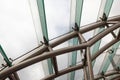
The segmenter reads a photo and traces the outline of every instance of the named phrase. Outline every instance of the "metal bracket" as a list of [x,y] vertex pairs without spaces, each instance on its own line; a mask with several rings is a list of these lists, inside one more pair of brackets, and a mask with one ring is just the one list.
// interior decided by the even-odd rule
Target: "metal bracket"
[[117,39],[120,39],[120,29],[117,36]]
[[84,54],[84,59],[82,59],[84,67],[86,65],[87,57],[86,59],[86,54]]
[[103,70],[101,73],[101,75],[102,75],[104,80],[106,80],[104,74]]
[[75,31],[79,31],[79,27],[78,27],[77,23],[75,23],[75,27],[73,27],[71,28]]
[[101,17],[99,18],[103,21],[107,21],[107,17],[105,13],[103,13],[102,19]]
[[42,41],[40,41],[42,45],[45,44],[47,47],[49,44],[49,42],[45,37],[44,35],[43,38],[44,42]]
[[114,49],[111,49],[108,51],[111,55],[114,51]]

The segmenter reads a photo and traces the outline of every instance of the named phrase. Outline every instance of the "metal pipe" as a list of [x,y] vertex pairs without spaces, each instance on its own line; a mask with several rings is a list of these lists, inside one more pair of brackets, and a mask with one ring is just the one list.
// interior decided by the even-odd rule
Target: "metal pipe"
[[116,75],[110,79],[108,80],[120,80],[120,74]]
[[[104,75],[105,77],[116,74],[119,74],[119,72],[115,70],[113,70],[106,72]],[[102,78],[104,77],[100,74],[96,74],[98,75],[95,75],[95,79],[93,80],[97,80]]]
[[[111,46],[119,41],[118,39],[115,39],[111,41],[102,48],[103,50],[104,48],[103,52]],[[84,66],[83,64],[79,64],[81,65],[73,66],[74,70],[77,70],[85,67]],[[49,77],[51,79],[57,77],[61,75],[56,75],[57,76],[53,75],[49,75],[51,76],[48,76],[42,79],[48,79],[49,80]],[[97,58],[93,55],[92,57],[92,61]],[[102,51],[101,48],[100,50],[101,53],[99,55],[103,53],[101,51]],[[68,74],[69,70],[68,72],[66,68],[65,70]],[[66,73],[64,71],[63,74],[60,74],[62,75]],[[79,68],[75,68],[78,67],[79,66]],[[72,69],[71,71],[73,71]],[[99,54],[99,51],[98,52]],[[71,66],[71,68],[72,68],[72,67]],[[70,69],[70,68],[69,67],[69,69]],[[61,72],[61,71],[60,70],[60,72]]]
[[94,80],[94,76],[92,66],[92,62],[90,52],[90,47],[87,47],[86,49],[87,61],[88,66],[89,78],[90,80]]
[[120,27],[120,23],[118,23],[114,25],[113,26],[108,28],[102,32],[98,34],[96,35],[98,36],[96,36],[87,42],[90,44],[88,45],[91,46],[100,39],[104,37],[106,35],[112,31]]
[[75,66],[69,67],[60,71],[59,72],[57,75],[54,74],[47,76],[41,80],[50,80],[57,77],[70,72],[81,69],[82,67],[83,69],[83,64],[80,64]]
[[14,76],[12,75],[14,74],[11,74],[7,77],[11,80],[16,80]]
[[108,20],[109,21],[120,21],[120,15],[116,15],[118,16],[109,17]]
[[[58,68],[57,61],[56,57],[55,57],[50,58],[52,59],[53,66],[55,71],[55,74],[58,74]],[[53,50],[49,45],[48,47],[49,51],[53,51]]]
[[17,72],[14,72],[13,74],[16,80],[20,80],[19,76],[18,76]]
[[[86,41],[84,37],[82,36],[83,35],[78,32],[79,43],[82,43]],[[83,68],[84,74],[84,79],[87,80],[88,80],[87,74],[87,70],[85,64]]]
[[[112,34],[115,39],[116,37],[116,35],[112,30],[111,34]],[[109,28],[109,25],[107,24],[106,23],[106,27]]]
[[[7,74],[6,76],[11,73],[21,69],[30,65],[34,63],[38,62],[47,58],[48,58],[62,54],[66,52],[75,51],[73,50],[84,49],[87,45],[88,47],[88,44],[90,43],[91,45],[97,41],[98,39],[103,37],[111,31],[113,31],[110,29],[113,29],[113,30],[117,28],[118,28],[119,24],[114,25],[112,28],[111,27],[107,29],[109,30],[105,30],[107,31],[101,34],[98,34],[98,36],[90,40],[89,42],[89,43],[87,43],[82,44],[77,46],[69,47],[66,49],[59,49],[62,51],[57,50],[52,52],[48,52],[48,54],[45,54],[38,56],[32,58],[20,63],[20,64],[14,66],[9,68],[9,69],[4,70],[0,72],[1,75],[0,76],[1,79],[4,75],[4,74],[8,73]],[[60,41],[55,43],[53,42],[54,43],[50,45],[53,47],[61,43],[61,42],[65,42],[64,41],[69,39],[77,35],[75,34],[77,33],[71,32],[72,35],[68,34],[67,33],[67,37],[65,34],[62,38],[58,39],[57,38],[57,42],[59,39]],[[36,54],[35,55],[38,53],[39,54],[45,51],[46,48],[43,46],[42,47],[40,50],[40,52],[35,52]],[[11,70],[11,72],[6,72],[10,70]],[[32,56],[31,54],[29,57]],[[50,54],[51,53],[53,54]],[[31,62],[32,61],[34,62]]]
[[111,46],[119,41],[120,39],[116,39],[115,37],[115,39],[111,41],[107,44],[104,46],[92,56],[92,60],[94,60],[95,59],[107,49]]
[[78,32],[78,37],[80,41],[78,41],[82,43],[86,41],[82,34]]
[[[30,52],[26,55],[25,55],[22,57],[14,61],[13,64],[17,64],[23,61],[36,56],[41,54],[47,50],[47,46],[45,45],[43,45]],[[78,35],[77,34],[76,32],[70,32],[70,33],[62,36],[52,41],[54,42],[50,42],[49,46],[50,45],[52,47],[54,47],[72,38]]]
[[83,49],[87,46],[86,42],[85,44],[83,44],[75,46],[71,46],[64,48],[52,51],[53,52],[47,52],[38,56],[34,57],[30,59],[28,59],[22,62],[11,67],[0,72],[0,78],[7,76],[7,75],[19,70],[33,64],[38,62],[52,57],[55,56],[66,53],[67,52],[73,51],[81,49]]

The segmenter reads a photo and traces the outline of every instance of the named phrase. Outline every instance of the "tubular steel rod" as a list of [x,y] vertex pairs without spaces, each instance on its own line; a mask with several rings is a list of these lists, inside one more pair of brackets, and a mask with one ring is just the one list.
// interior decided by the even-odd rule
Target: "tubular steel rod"
[[13,74],[11,74],[7,77],[11,80],[16,80]]
[[80,41],[78,41],[82,43],[86,41],[82,34],[78,32],[78,37]]
[[[113,70],[106,72],[104,75],[105,77],[116,74],[119,74],[119,72],[115,70]],[[96,75],[95,76],[95,80],[97,80],[102,78],[104,77],[100,74]]]
[[71,46],[57,50],[55,50],[51,52],[47,52],[43,54],[32,58],[24,61],[11,67],[0,72],[0,78],[5,77],[10,74],[23,68],[38,62],[44,60],[58,55],[63,54],[67,52],[73,51],[81,49],[86,49],[84,48],[88,45],[86,44],[80,44],[82,45],[72,46]]
[[[82,36],[83,35],[78,32],[79,43],[82,43],[86,41],[84,37]],[[84,74],[84,79],[87,80],[88,80],[87,74],[87,70],[85,64],[83,68]]]
[[111,46],[119,41],[120,39],[116,39],[115,37],[115,39],[111,41],[107,44],[104,46],[92,56],[92,60],[94,60],[95,59],[107,49]]
[[119,74],[115,76],[108,80],[120,80],[120,74]]
[[[58,74],[58,68],[57,61],[56,57],[55,57],[50,58],[52,59],[53,66],[55,71],[55,74]],[[48,47],[49,51],[53,51],[53,50],[49,45]]]
[[107,24],[115,24],[119,22],[120,21],[108,21]]
[[[25,60],[36,56],[41,54],[47,50],[47,46],[43,45],[41,46],[36,49],[32,51],[28,54],[27,55],[22,57],[23,58],[20,58],[12,63],[15,64],[16,64]],[[77,34],[77,33],[73,31],[74,32],[71,32],[68,34],[62,36],[54,40],[54,42],[51,42],[49,45],[52,47],[54,47],[72,38],[78,35]],[[34,53],[34,54],[33,55],[33,53]]]
[[[112,30],[111,34],[112,34],[115,39],[116,37],[116,35]],[[106,24],[106,27],[109,28],[108,24]]]
[[87,42],[91,45],[88,46],[91,46],[100,39],[102,38],[109,33],[112,33],[110,32],[120,27],[120,23],[118,23],[114,25],[113,26],[108,28],[102,32],[98,34],[96,35],[98,36],[96,36],[89,41]]
[[86,49],[87,61],[88,66],[89,78],[90,80],[94,80],[94,76],[92,66],[92,62],[90,52],[90,47],[87,47]]
[[20,80],[20,79],[17,73],[15,73],[17,72],[13,73],[16,80]]

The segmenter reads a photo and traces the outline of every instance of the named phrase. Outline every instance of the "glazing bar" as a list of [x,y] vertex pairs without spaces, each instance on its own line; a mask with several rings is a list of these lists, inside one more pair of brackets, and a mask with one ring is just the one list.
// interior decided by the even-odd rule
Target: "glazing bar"
[[[46,16],[45,11],[44,0],[37,0],[38,8],[40,18],[42,29],[43,35],[49,42],[47,29]],[[48,66],[49,70],[48,68],[49,72],[49,74],[52,74],[53,73],[53,69],[51,59],[47,59]]]
[[[76,4],[75,13],[75,23],[73,24],[77,23],[78,27],[80,27],[81,17],[83,4],[83,0],[76,0]],[[77,51],[73,51],[75,52],[72,52],[71,65],[73,65],[71,66],[76,65],[77,55]],[[70,80],[74,80],[75,74],[74,70],[73,72],[71,72]],[[78,44],[78,40],[79,39],[75,38],[73,40],[73,45],[77,45]]]
[[[107,18],[109,14],[110,13],[111,7],[113,3],[113,0],[106,0],[105,3],[103,14],[104,12],[106,15]],[[99,42],[95,42],[97,43],[93,46],[92,55],[96,53],[99,49],[101,42],[101,40],[97,41]],[[97,33],[98,33],[104,30],[103,26],[102,28],[99,29]],[[91,63],[93,63],[93,67],[95,63],[95,60]]]

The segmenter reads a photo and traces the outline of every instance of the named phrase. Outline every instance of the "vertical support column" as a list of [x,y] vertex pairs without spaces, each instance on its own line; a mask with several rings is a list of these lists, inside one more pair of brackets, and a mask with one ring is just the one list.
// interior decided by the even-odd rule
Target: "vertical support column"
[[94,80],[94,76],[93,71],[91,58],[90,49],[90,47],[87,47],[86,49],[87,61],[88,66],[89,78],[90,80]]
[[[56,57],[53,57],[51,58],[52,62],[55,72],[55,74],[58,74],[58,68],[57,61]],[[48,47],[49,51],[53,51],[53,50],[49,45]]]
[[[83,62],[84,62],[83,72],[84,70],[84,79],[87,80],[88,80],[87,75],[86,62],[85,58]],[[86,41],[84,37],[82,36],[83,35],[78,32],[79,43],[82,43]]]
[[16,80],[13,74],[11,74],[7,77],[11,80]]

